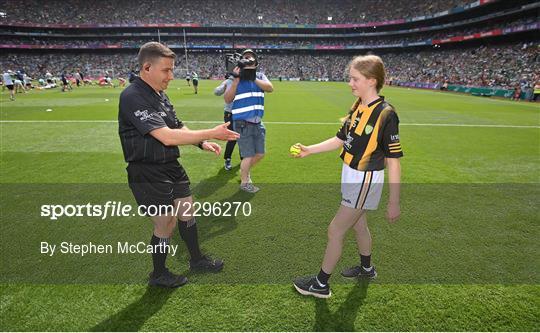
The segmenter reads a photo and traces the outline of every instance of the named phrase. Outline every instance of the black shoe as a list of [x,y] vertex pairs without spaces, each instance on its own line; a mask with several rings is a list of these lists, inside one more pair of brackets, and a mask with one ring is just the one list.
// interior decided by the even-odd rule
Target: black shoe
[[374,266],[372,266],[371,270],[367,270],[363,267],[359,265],[344,269],[341,273],[342,276],[348,278],[357,278],[355,277],[364,278],[374,279],[377,277],[377,273]]
[[152,272],[149,277],[149,285],[153,286],[169,288],[176,288],[185,285],[188,281],[186,277],[181,275],[172,274],[167,268],[163,273],[157,276]]
[[299,277],[294,280],[293,284],[295,288],[300,294],[305,295],[310,295],[319,298],[328,298],[331,296],[331,292],[329,284],[323,287],[319,285],[318,280],[317,282],[316,276],[309,276],[305,277]]
[[218,272],[222,270],[224,265],[224,264],[223,260],[219,259],[213,259],[210,257],[206,255],[204,255],[199,259],[195,262],[190,260],[189,264],[190,268],[190,270],[197,271],[201,271]]

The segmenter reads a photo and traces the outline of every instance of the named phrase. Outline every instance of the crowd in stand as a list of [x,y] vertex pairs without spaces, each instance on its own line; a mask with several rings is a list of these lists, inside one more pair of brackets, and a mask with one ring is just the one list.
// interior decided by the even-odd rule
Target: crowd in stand
[[56,53],[42,54],[8,54],[3,55],[0,59],[0,68],[2,71],[11,70],[23,70],[32,78],[37,79],[45,76],[45,73],[49,72],[54,75],[59,77],[62,72],[66,71],[70,73],[74,72],[78,69],[85,73],[104,71],[101,74],[106,70],[112,70],[117,76],[126,75],[131,69],[136,67],[136,53],[131,56],[124,54],[92,54],[88,53],[82,54],[60,54]]
[[[288,48],[308,47],[317,45],[332,46],[382,45],[395,43],[408,42],[415,42],[427,39],[424,37],[405,37],[395,37],[352,39],[335,38],[331,39],[304,39],[297,38],[291,39],[271,38],[265,39],[199,38],[190,38],[187,42],[188,47],[198,46],[202,45],[206,46],[227,45],[249,45],[255,48],[269,46],[277,46]],[[81,47],[90,48],[99,48],[108,45],[120,45],[124,48],[138,48],[143,44],[150,41],[159,41],[156,37],[139,38],[91,39],[42,38],[30,37],[21,37],[5,38],[0,38],[0,44],[21,45],[59,45],[69,48],[77,48]],[[184,45],[183,39],[162,38],[161,43],[168,45]]]
[[[194,23],[223,25],[292,23],[301,24],[328,24],[377,22],[428,15],[466,4],[473,0],[379,0],[375,6],[372,0],[277,0],[273,1],[249,0],[220,1],[216,0],[148,0],[133,6],[131,1],[119,0],[105,2],[98,0],[21,0],[0,2],[0,23],[131,24],[154,23]],[[386,63],[389,81],[462,85],[513,89],[519,86],[533,86],[539,83],[540,45],[536,42],[516,42],[504,45],[476,46],[465,44],[456,47],[392,48],[378,49],[383,45],[420,42],[518,26],[538,21],[538,16],[528,15],[506,21],[492,20],[487,23],[465,24],[461,27],[386,36],[375,36],[320,38],[279,38],[270,36],[236,37],[188,37],[188,46],[243,45],[264,49],[268,46],[291,48],[323,46],[372,48]],[[97,48],[113,44],[127,49],[120,51],[101,51],[83,50],[74,52],[48,51],[37,53],[3,50],[0,59],[0,70],[22,70],[34,79],[43,78],[47,72],[59,77],[63,72],[72,73],[79,70],[91,77],[104,75],[106,70],[114,77],[126,77],[130,71],[137,69],[136,56],[137,48],[145,42],[156,40],[157,36],[88,37],[37,36],[37,33],[47,34],[63,32],[37,29],[34,36],[23,36],[15,32],[18,28],[13,26],[4,30],[0,44],[62,45],[68,48]],[[273,79],[327,80],[338,81],[347,80],[346,66],[354,54],[328,51],[304,52],[262,50],[260,54],[260,70]],[[183,50],[176,49],[178,55],[175,73],[177,77],[184,77],[186,72],[196,71],[201,78],[218,78],[225,76],[225,50],[212,52],[190,49],[186,60]],[[183,36],[165,36],[160,39],[166,45],[184,45]],[[84,34],[84,31],[66,31],[62,33]],[[97,35],[101,31],[85,30]],[[360,55],[368,50],[357,50]],[[104,33],[113,34],[119,33],[110,31]]]
[[538,70],[540,63],[540,45],[536,43],[524,43],[507,46],[484,46],[477,48],[447,50],[430,52],[426,51],[410,53],[391,53],[385,55],[385,61],[388,66],[391,77],[395,80],[414,82],[459,84],[469,86],[498,87],[512,89],[524,80],[530,83],[539,82],[540,76]]
[[414,0],[379,0],[375,2],[371,0],[275,0],[271,1],[253,0],[150,0],[139,2],[134,6],[131,0],[102,1],[98,0],[21,0],[17,1],[2,1],[0,10],[5,13],[5,17],[0,19],[8,23],[70,23],[74,24],[95,23],[113,24],[162,23],[239,24],[277,24],[281,23],[314,24],[364,23],[409,18],[437,13],[472,2],[465,0],[436,0],[432,1]]
[[[385,62],[387,68],[389,80],[420,83],[457,84],[471,86],[495,87],[511,89],[524,80],[532,84],[540,80],[540,51],[540,45],[532,43],[497,46],[486,46],[463,49],[440,50],[434,49],[427,51],[379,53]],[[290,55],[282,56],[268,55],[263,57],[262,63],[267,74],[271,77],[299,77],[303,79],[310,79],[327,78],[331,80],[347,80],[347,74],[344,70],[351,57],[343,55],[324,55],[318,56]]]
[[[382,52],[378,53],[386,63],[389,80],[410,82],[459,84],[470,86],[498,87],[512,89],[524,80],[532,84],[540,79],[538,70],[540,63],[539,45],[535,43],[520,43],[507,45],[473,47],[456,49],[435,49],[411,52]],[[64,54],[59,53],[34,55],[30,54],[7,54],[0,59],[0,70],[10,70],[24,69],[32,78],[39,78],[48,71],[57,75],[65,70],[71,72],[78,68],[85,72],[97,73],[101,70],[113,70],[116,76],[126,76],[129,71],[136,68],[136,51],[129,53],[106,54],[102,53]],[[264,52],[260,54],[260,70],[272,78],[298,78],[304,80],[313,80],[326,79],[336,81],[347,80],[346,66],[353,55],[326,53],[311,54],[301,53],[272,53]],[[225,53],[189,52],[187,65],[183,54],[179,54],[176,65],[176,77],[183,77],[187,69],[197,72],[201,78],[223,77],[225,73]]]
[[[302,38],[298,37],[292,38],[220,38],[190,37],[186,40],[189,48],[195,45],[213,46],[218,45],[249,45],[254,48],[264,48],[268,46],[278,46],[282,48],[290,48],[313,47],[317,45],[348,47],[392,45],[396,44],[421,42],[458,36],[469,35],[475,33],[488,31],[498,28],[502,29],[536,22],[538,17],[527,17],[507,21],[503,23],[495,22],[486,25],[439,31],[430,31],[421,33],[402,35],[355,37],[345,38]],[[108,45],[119,45],[124,48],[136,48],[148,41],[156,40],[158,36],[136,37],[124,36],[120,38],[80,38],[76,37],[70,38],[26,36],[16,35],[0,37],[0,44],[19,45],[23,44],[38,45],[61,45],[67,48],[99,48]],[[161,40],[164,44],[173,45],[184,45],[184,39],[179,37],[164,36]]]
[[512,27],[516,27],[539,22],[539,16],[529,16],[502,22],[495,22],[485,23],[473,28],[469,27],[461,28],[457,29],[453,28],[449,30],[442,30],[431,32],[428,35],[430,39],[440,39],[447,38],[455,36],[462,36],[469,35],[474,33],[490,31],[496,29],[504,29]]

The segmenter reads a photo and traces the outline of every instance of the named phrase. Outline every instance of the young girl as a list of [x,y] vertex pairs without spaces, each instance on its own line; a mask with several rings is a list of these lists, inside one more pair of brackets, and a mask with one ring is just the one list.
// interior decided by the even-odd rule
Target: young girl
[[341,255],[344,236],[349,229],[354,228],[360,257],[360,264],[341,271],[342,276],[350,278],[359,277],[374,278],[378,275],[371,263],[372,242],[366,219],[366,210],[376,210],[381,197],[384,180],[384,167],[388,166],[388,172],[390,188],[387,218],[393,224],[400,216],[399,197],[401,172],[399,158],[403,156],[398,133],[399,119],[393,107],[384,101],[384,97],[378,95],[385,81],[385,71],[383,61],[376,55],[356,56],[349,64],[350,86],[353,94],[357,99],[336,136],[318,144],[307,146],[297,144],[301,151],[294,157],[301,158],[313,154],[331,151],[341,148],[340,156],[343,161],[342,172],[342,199],[340,207],[328,228],[328,241],[320,272],[316,276],[300,277],[295,279],[294,286],[299,293],[322,298],[330,297],[331,293],[328,281]]

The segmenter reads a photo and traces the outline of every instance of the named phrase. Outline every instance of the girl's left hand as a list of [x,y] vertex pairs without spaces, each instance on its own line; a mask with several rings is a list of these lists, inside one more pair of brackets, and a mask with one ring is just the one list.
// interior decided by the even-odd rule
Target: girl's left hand
[[215,154],[215,155],[219,155],[221,151],[221,147],[219,144],[212,142],[204,142],[202,145],[203,150],[204,150],[216,153]]
[[390,223],[394,223],[399,219],[400,215],[400,207],[399,203],[388,203],[387,212],[386,216],[389,222]]

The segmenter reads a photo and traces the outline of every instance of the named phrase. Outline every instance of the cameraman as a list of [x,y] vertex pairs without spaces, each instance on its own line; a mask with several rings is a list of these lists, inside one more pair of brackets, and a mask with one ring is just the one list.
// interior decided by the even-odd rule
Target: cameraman
[[227,89],[224,95],[225,103],[232,103],[232,117],[234,130],[240,134],[240,138],[237,140],[242,160],[240,166],[240,170],[241,182],[240,189],[250,193],[255,193],[259,191],[259,188],[253,185],[251,180],[250,173],[251,168],[264,157],[265,149],[265,135],[266,131],[262,121],[264,113],[264,92],[273,92],[273,85],[264,74],[256,71],[258,65],[256,53],[250,49],[246,49],[241,54],[242,58],[238,64],[244,68],[236,67],[233,71],[234,78],[232,83]]

